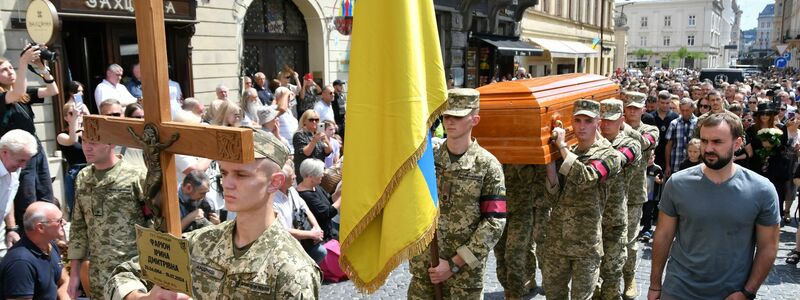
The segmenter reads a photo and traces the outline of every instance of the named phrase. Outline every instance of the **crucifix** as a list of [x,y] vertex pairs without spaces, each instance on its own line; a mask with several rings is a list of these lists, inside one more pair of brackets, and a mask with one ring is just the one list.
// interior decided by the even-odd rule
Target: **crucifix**
[[164,1],[142,0],[134,0],[139,56],[142,76],[144,120],[92,115],[84,117],[84,128],[83,139],[92,141],[144,149],[145,162],[148,168],[145,190],[148,203],[152,203],[153,197],[161,191],[161,210],[167,232],[177,237],[181,237],[178,191],[174,155],[181,154],[237,163],[245,163],[254,161],[252,129],[214,126],[171,122],[170,105],[168,87],[168,69],[164,21]]

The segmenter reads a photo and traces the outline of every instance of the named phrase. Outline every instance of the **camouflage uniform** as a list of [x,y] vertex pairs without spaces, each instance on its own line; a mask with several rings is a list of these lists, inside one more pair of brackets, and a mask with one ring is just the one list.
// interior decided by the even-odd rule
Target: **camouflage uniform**
[[529,290],[536,286],[536,268],[542,268],[541,262],[543,255],[543,247],[545,239],[546,225],[549,219],[551,208],[555,199],[548,190],[546,165],[534,165],[534,180],[531,191],[533,203],[533,230],[531,230],[530,254],[528,262],[528,271],[530,275],[528,288]]
[[544,236],[543,231],[543,222],[546,217],[540,215],[540,208],[535,206],[542,206],[541,196],[545,195],[546,169],[541,165],[514,165],[509,164],[502,166],[505,176],[508,216],[506,220],[506,226],[502,236],[494,248],[494,252],[497,262],[496,272],[499,281],[505,290],[506,298],[517,298],[528,293],[532,287],[536,286],[535,276],[537,267],[536,254],[536,239]]
[[[233,239],[236,220],[200,229],[184,234],[184,238],[190,242],[189,252],[192,262],[193,299],[317,299],[321,281],[320,272],[314,261],[306,254],[299,242],[286,232],[280,222],[276,220],[250,247],[241,257],[235,258],[233,252]],[[122,299],[131,292],[137,290],[146,290],[152,287],[151,283],[140,280],[141,271],[137,257],[118,266],[107,284],[104,299]]]
[[[565,176],[546,228],[547,238],[544,243],[543,277],[548,299],[589,299],[599,278],[599,268],[603,252],[601,236],[601,219],[609,188],[605,181],[611,176],[618,173],[623,163],[622,159],[607,140],[600,138],[587,149],[578,150],[574,145],[559,169],[559,173]],[[578,100],[575,104],[575,113],[596,117],[599,112],[599,103],[588,100]],[[572,290],[568,287],[570,280]]]
[[[642,156],[640,161],[634,165],[633,174],[627,186],[626,192],[627,196],[628,215],[627,222],[627,258],[623,270],[623,278],[626,284],[634,284],[634,273],[636,269],[636,263],[638,259],[638,247],[636,240],[642,215],[642,205],[647,201],[646,170],[649,160],[653,155],[659,139],[659,131],[657,127],[645,124],[640,122],[637,128],[630,127],[630,130],[626,128],[625,133],[630,136],[637,138],[641,146]],[[631,106],[643,108],[645,104],[645,95],[640,93],[630,93],[626,106]]]
[[[640,142],[626,134],[622,128],[611,143],[613,148],[619,152],[624,162],[621,172],[607,180],[610,187],[608,197],[604,207],[602,219],[602,237],[604,254],[600,269],[600,276],[602,283],[600,296],[603,299],[620,299],[619,283],[622,277],[622,269],[626,259],[627,227],[627,209],[626,186],[633,176],[633,172],[641,157]],[[622,117],[623,103],[615,98],[601,101],[601,118],[605,120],[617,120]],[[630,127],[623,123],[623,127]]]
[[[457,255],[466,262],[458,272],[441,284],[445,298],[454,299],[483,299],[483,280],[487,258],[489,253],[501,237],[506,223],[506,206],[504,178],[502,166],[493,155],[478,145],[474,139],[465,153],[452,162],[446,142],[434,152],[440,210],[437,231],[437,239],[440,257],[453,265],[451,258]],[[411,259],[410,266],[412,277],[407,294],[408,299],[431,299],[433,295],[433,285],[428,274],[430,260],[427,251]],[[478,92],[470,89],[455,89],[450,91],[447,110],[443,115],[464,116],[478,106]]]
[[[280,221],[276,220],[238,257],[234,254],[234,240],[237,221],[233,220],[184,234],[183,237],[189,241],[189,252],[192,262],[193,299],[318,299],[321,279],[321,273],[314,261],[306,254],[299,242],[286,231]],[[107,283],[104,293],[104,299],[122,299],[132,291],[145,291],[153,285],[142,280],[137,257],[118,266]],[[255,129],[253,133],[255,159],[265,158],[271,160],[280,166],[287,161],[289,153],[287,147],[278,139],[272,135]]]
[[147,227],[151,225],[143,213],[143,187],[146,174],[145,170],[133,166],[123,159],[107,170],[98,170],[92,165],[80,171],[76,179],[75,204],[70,232],[68,260],[90,260],[89,278],[91,289],[94,293],[101,293],[103,285],[109,277],[114,267],[137,255],[135,224]]

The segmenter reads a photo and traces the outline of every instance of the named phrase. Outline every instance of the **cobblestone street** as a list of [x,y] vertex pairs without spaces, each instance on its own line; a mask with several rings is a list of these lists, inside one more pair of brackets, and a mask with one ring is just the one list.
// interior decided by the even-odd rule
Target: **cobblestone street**
[[[769,276],[758,292],[758,299],[774,299],[778,300],[793,299],[800,299],[800,268],[785,263],[785,259],[788,253],[795,245],[794,237],[797,229],[797,223],[796,219],[792,224],[781,228],[779,249],[775,264]],[[408,264],[405,263],[392,272],[385,285],[372,295],[359,294],[351,282],[347,281],[332,284],[328,283],[324,284],[320,292],[322,299],[404,299],[410,278],[408,270]],[[646,299],[646,293],[649,282],[651,263],[651,246],[640,244],[640,260],[636,277],[640,295],[636,299]],[[495,275],[495,260],[492,252],[489,257],[487,273],[484,278],[484,299],[503,299],[503,290]],[[528,294],[525,299],[545,299],[543,295]],[[541,274],[537,274],[537,280],[541,284]]]

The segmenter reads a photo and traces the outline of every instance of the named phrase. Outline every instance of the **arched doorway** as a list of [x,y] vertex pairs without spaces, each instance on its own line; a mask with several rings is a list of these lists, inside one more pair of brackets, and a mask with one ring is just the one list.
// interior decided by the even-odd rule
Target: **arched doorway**
[[276,78],[278,72],[287,66],[299,73],[301,77],[303,73],[308,72],[308,38],[306,24],[303,15],[298,8],[292,1],[280,0],[254,0],[247,10],[243,33],[244,41],[242,73],[246,75],[251,75],[257,72],[264,72],[268,79]]

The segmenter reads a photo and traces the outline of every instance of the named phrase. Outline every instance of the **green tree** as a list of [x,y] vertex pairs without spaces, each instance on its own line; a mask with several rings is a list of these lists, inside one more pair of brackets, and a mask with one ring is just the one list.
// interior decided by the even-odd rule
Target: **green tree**
[[653,51],[649,49],[639,48],[633,54],[638,57],[640,58],[644,58],[647,57],[647,65],[650,65],[650,60],[651,56],[655,53]]
[[686,67],[686,58],[691,58],[694,60],[700,59],[704,59],[707,57],[707,53],[701,52],[696,52],[690,51],[685,47],[680,47],[677,52],[671,53],[668,58],[671,67],[677,59],[679,62],[679,67]]

